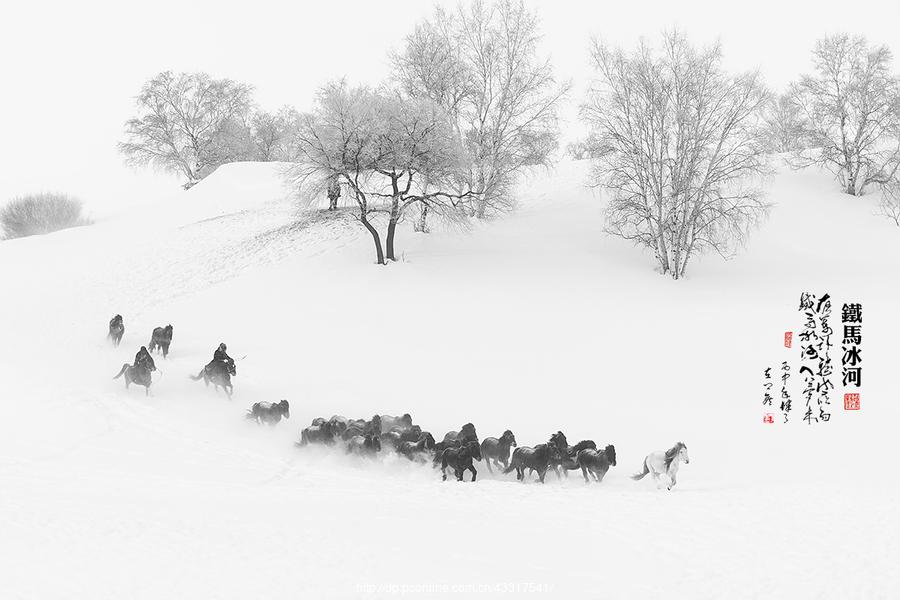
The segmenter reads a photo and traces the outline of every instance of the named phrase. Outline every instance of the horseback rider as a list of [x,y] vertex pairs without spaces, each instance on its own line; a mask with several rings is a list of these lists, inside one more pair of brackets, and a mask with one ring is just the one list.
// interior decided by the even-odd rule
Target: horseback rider
[[206,366],[207,371],[212,371],[217,364],[222,366],[224,371],[228,371],[230,366],[234,364],[234,360],[226,353],[226,346],[224,343],[220,343],[218,347],[214,352],[213,360]]
[[140,350],[136,354],[133,366],[136,368],[140,366],[147,368],[151,372],[156,370],[155,364],[152,357],[146,347],[147,346],[141,346]]

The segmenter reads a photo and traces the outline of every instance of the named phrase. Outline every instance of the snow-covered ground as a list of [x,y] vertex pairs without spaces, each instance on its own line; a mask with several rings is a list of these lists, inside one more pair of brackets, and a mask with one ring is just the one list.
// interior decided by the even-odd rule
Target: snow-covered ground
[[[586,163],[564,163],[524,184],[519,212],[467,232],[400,233],[401,262],[384,267],[374,265],[370,238],[348,215],[297,211],[279,177],[281,165],[238,164],[224,167],[196,187],[82,229],[0,243],[0,404],[0,598],[395,598],[400,597],[793,598],[896,598],[900,593],[898,524],[896,351],[900,230],[875,214],[876,199],[843,197],[826,174],[781,169],[771,182],[772,216],[738,257],[727,263],[712,255],[696,261],[683,282],[655,274],[651,256],[602,232],[603,197],[584,187]],[[443,483],[433,470],[389,457],[375,463],[292,445],[314,416],[406,413],[438,436],[471,420],[483,438],[512,428],[521,444],[534,445],[561,428],[572,442],[585,438],[616,445],[618,461],[601,485],[585,485],[580,473],[542,485],[480,471],[478,483]],[[838,323],[841,302],[860,301],[864,311],[862,411],[844,412],[835,393],[832,422],[811,426],[803,424],[799,388],[791,424],[762,424],[762,369],[798,356],[782,347],[783,331],[800,329],[799,293],[831,293]],[[174,343],[149,396],[110,379],[159,325],[174,324]],[[672,492],[628,479],[648,452],[668,448],[683,439],[692,455]],[[240,361],[232,401],[190,380],[222,340]],[[291,402],[292,418],[274,429],[254,426],[242,416],[250,403],[285,398]],[[126,332],[120,349],[105,342],[106,322],[116,312],[125,316]]]

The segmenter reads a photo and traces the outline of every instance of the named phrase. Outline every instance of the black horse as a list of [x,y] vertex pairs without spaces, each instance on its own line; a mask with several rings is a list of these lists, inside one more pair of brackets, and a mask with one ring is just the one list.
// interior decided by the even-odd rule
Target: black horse
[[173,336],[173,326],[170,324],[165,327],[158,327],[153,329],[150,341],[148,345],[149,352],[160,351],[165,359],[167,357]]
[[317,444],[334,445],[335,436],[335,431],[330,421],[326,421],[320,418],[314,420],[312,425],[301,430],[301,440],[295,444],[298,446],[306,446],[313,443]]
[[451,431],[445,434],[443,441],[446,443],[458,442],[461,444],[472,441],[478,442],[478,437],[474,425],[470,422],[462,426],[459,431]]
[[348,440],[346,450],[347,452],[358,456],[373,457],[380,451],[382,447],[379,437],[372,433],[364,435],[356,435]]
[[348,421],[347,426],[341,434],[342,439],[347,440],[355,436],[360,435],[364,436],[370,434],[380,438],[382,433],[382,423],[380,415],[374,415],[371,420],[367,421],[362,419],[352,420]]
[[290,417],[290,412],[288,400],[282,400],[278,403],[266,402],[258,402],[253,404],[247,415],[247,419],[254,419],[258,424],[265,423],[270,425],[274,425],[280,422],[282,418],[287,419]]
[[573,446],[569,446],[564,432],[559,431],[550,436],[549,444],[555,449],[552,456],[550,466],[554,471],[560,480],[562,475],[568,476],[568,471],[575,470],[579,468],[576,462],[576,457],[578,452],[583,449],[597,449],[596,443],[591,440],[582,440]]
[[500,438],[488,437],[481,444],[481,453],[484,459],[489,472],[493,473],[491,462],[493,461],[497,468],[502,470],[509,466],[510,448],[517,446],[515,436],[511,430],[506,430]]
[[192,380],[197,381],[203,379],[206,385],[213,383],[217,391],[221,387],[230,399],[233,393],[233,386],[231,382],[231,377],[236,375],[236,368],[233,361],[214,361],[202,369],[197,376],[190,375]]
[[469,470],[472,474],[472,481],[476,481],[477,473],[472,460],[481,460],[480,444],[476,441],[468,441],[459,447],[453,448],[446,448],[441,455],[441,460],[442,480],[446,482],[447,476],[447,468],[452,467],[458,481],[463,481],[464,471]]
[[124,327],[122,315],[117,314],[110,320],[108,337],[114,346],[118,347],[124,334],[125,329]]
[[126,389],[129,389],[131,382],[145,387],[145,395],[149,395],[149,388],[152,383],[152,379],[151,372],[156,370],[152,361],[148,363],[141,363],[135,366],[125,363],[119,373],[112,379],[118,379],[124,375]]
[[581,469],[586,483],[590,481],[588,477],[589,471],[597,482],[601,482],[603,478],[611,466],[616,466],[616,455],[614,445],[607,445],[603,451],[599,452],[594,449],[584,449],[578,452],[576,459],[577,464]]
[[425,462],[425,454],[435,448],[435,441],[432,435],[428,432],[422,432],[419,438],[416,442],[406,441],[400,441],[396,448],[397,452],[401,455],[412,461]]
[[538,444],[534,448],[528,447],[518,447],[513,453],[511,463],[502,473],[506,474],[516,470],[518,480],[524,482],[525,478],[525,469],[530,469],[537,472],[541,483],[544,483],[544,479],[552,459],[557,449],[549,444]]

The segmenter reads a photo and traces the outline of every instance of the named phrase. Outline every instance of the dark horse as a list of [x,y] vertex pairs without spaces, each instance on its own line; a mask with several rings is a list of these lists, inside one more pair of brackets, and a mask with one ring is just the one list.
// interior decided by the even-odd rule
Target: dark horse
[[331,421],[326,421],[323,419],[316,419],[312,425],[301,430],[301,440],[295,444],[302,447],[314,443],[329,445],[333,445],[336,435],[336,431],[335,427]]
[[145,387],[145,395],[149,395],[149,388],[152,383],[151,371],[155,371],[155,365],[152,362],[148,363],[142,363],[135,366],[125,363],[119,373],[112,379],[117,379],[124,375],[127,390],[132,382]]
[[446,481],[447,477],[447,468],[452,467],[458,481],[463,481],[463,476],[466,469],[472,472],[472,481],[476,481],[477,473],[472,460],[481,460],[480,444],[476,441],[469,441],[459,447],[455,448],[446,448],[441,455],[441,460],[442,480]]
[[460,444],[471,441],[478,442],[478,437],[474,425],[470,422],[462,426],[459,432],[455,431],[451,431],[446,434],[443,441],[446,443],[459,442]]
[[117,314],[109,321],[109,328],[108,339],[110,339],[114,346],[118,347],[125,331],[122,315]]
[[515,436],[511,430],[506,430],[500,438],[488,437],[481,444],[481,452],[489,472],[493,473],[491,462],[493,461],[498,469],[504,469],[509,466],[510,450],[511,447],[517,447]]
[[568,478],[568,471],[575,470],[579,468],[576,462],[577,453],[584,449],[597,449],[596,443],[591,440],[582,440],[573,446],[569,446],[564,432],[559,431],[550,436],[549,443],[557,451],[553,453],[550,465],[556,474],[558,478],[561,478],[561,472]]
[[525,478],[525,469],[530,469],[537,472],[541,483],[544,483],[545,476],[556,449],[549,444],[538,444],[534,448],[528,447],[519,447],[513,453],[510,465],[504,470],[504,474],[516,470],[518,480],[524,482]]
[[601,482],[603,478],[611,466],[616,466],[616,455],[614,445],[607,445],[602,452],[592,449],[584,449],[578,452],[576,462],[581,469],[586,482],[590,481],[588,476],[589,471],[597,482]]
[[192,380],[197,381],[203,379],[206,385],[213,383],[217,391],[221,387],[230,399],[233,392],[233,386],[231,382],[231,377],[236,375],[236,368],[233,361],[215,361],[204,367],[197,376],[190,375]]
[[381,451],[381,442],[379,436],[373,433],[363,435],[356,435],[348,440],[346,449],[347,453],[367,457],[374,457],[377,453]]
[[278,403],[264,402],[258,402],[253,404],[247,415],[247,419],[254,419],[258,424],[265,423],[270,425],[274,425],[281,421],[282,417],[287,420],[290,416],[289,404],[287,400],[282,400]]
[[400,441],[395,447],[397,452],[408,459],[413,461],[417,460],[421,462],[426,460],[424,456],[426,452],[433,450],[435,446],[435,441],[432,435],[428,432],[422,432],[419,438],[416,442],[408,441]]
[[148,349],[151,353],[155,350],[161,351],[164,358],[167,358],[169,347],[172,341],[173,335],[173,326],[170,324],[165,327],[158,327],[153,329],[150,341],[148,345]]

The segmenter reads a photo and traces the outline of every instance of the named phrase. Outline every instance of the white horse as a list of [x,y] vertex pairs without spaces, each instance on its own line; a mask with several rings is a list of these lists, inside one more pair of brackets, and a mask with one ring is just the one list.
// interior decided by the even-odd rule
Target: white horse
[[680,461],[684,460],[685,464],[689,464],[689,459],[687,447],[683,442],[679,442],[667,451],[660,451],[654,452],[645,457],[643,465],[643,471],[631,476],[635,480],[640,480],[649,473],[652,475],[659,488],[660,475],[666,474],[670,481],[666,488],[670,490],[676,483],[676,477]]

